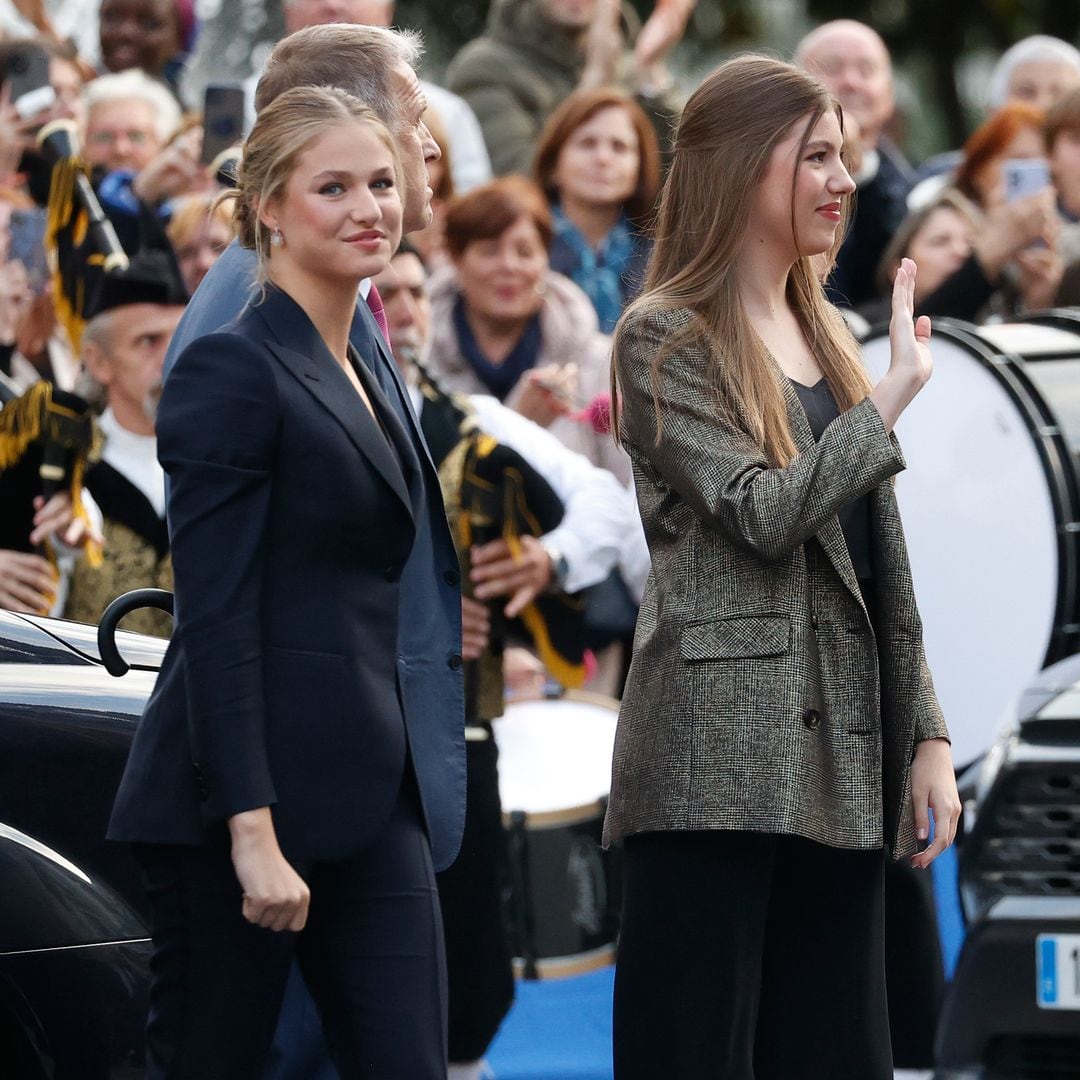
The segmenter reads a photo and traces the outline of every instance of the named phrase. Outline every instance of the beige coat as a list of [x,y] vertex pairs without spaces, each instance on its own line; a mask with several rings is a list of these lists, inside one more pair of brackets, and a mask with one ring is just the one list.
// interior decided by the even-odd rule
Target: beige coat
[[[550,271],[546,277],[540,309],[541,346],[536,366],[577,364],[578,386],[575,403],[580,408],[602,393],[609,392],[611,339],[600,332],[595,311],[586,294],[568,278]],[[426,365],[444,391],[471,394],[490,394],[462,354],[454,326],[453,312],[460,290],[452,268],[445,268],[432,277],[429,287],[432,304],[432,325]],[[609,435],[596,432],[588,422],[560,417],[548,429],[567,447],[587,457],[594,465],[611,470],[624,485],[630,479],[630,460]],[[517,393],[513,390],[503,403],[514,409]]]
[[[926,663],[902,529],[890,477],[905,467],[899,448],[868,399],[833,421],[816,445],[797,396],[778,370],[799,455],[784,469],[773,468],[745,432],[718,417],[705,369],[710,347],[704,339],[677,350],[660,368],[664,431],[658,446],[648,368],[658,349],[693,317],[688,309],[630,318],[617,360],[626,442],[653,564],[638,623],[633,660],[620,711],[604,840],[650,830],[741,829],[796,834],[833,846],[867,850],[888,843],[896,859],[915,850],[910,794],[910,766],[916,741],[947,734]],[[871,494],[878,633],[871,626],[835,512],[850,499]]]

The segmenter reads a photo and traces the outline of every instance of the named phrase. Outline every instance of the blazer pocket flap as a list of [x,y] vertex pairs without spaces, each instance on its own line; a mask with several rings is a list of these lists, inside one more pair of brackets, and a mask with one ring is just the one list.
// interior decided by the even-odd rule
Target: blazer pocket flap
[[728,658],[749,658],[779,655],[787,652],[790,642],[790,618],[784,614],[724,618],[688,625],[681,634],[680,649],[682,658],[690,661]]

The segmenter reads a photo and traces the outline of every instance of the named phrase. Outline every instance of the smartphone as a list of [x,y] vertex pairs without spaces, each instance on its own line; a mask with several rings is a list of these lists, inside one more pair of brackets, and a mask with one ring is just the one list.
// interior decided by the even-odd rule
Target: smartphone
[[245,98],[243,86],[237,83],[213,83],[206,86],[204,98],[202,160],[203,165],[211,165],[223,152],[242,142],[245,113]]
[[12,62],[8,79],[11,100],[19,116],[26,120],[51,107],[55,100],[55,93],[50,83],[49,72],[49,57],[42,49],[31,48],[16,56]]
[[19,261],[26,270],[29,286],[35,295],[40,295],[49,283],[50,273],[45,243],[46,211],[40,207],[28,210],[15,210],[11,213],[9,227],[10,240],[8,257],[10,261]]
[[1049,165],[1044,159],[1032,158],[1030,159],[1008,159],[1003,164],[1003,178],[1006,202],[1013,202],[1030,196],[1046,188],[1050,183]]

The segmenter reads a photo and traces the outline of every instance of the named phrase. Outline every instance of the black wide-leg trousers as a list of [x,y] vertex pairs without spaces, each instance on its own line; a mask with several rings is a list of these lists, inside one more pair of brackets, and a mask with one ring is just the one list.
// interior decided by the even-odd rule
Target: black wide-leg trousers
[[153,938],[151,1004],[147,1035],[149,1080],[258,1080],[263,1073],[294,956],[319,1012],[331,1056],[342,1080],[446,1080],[446,983],[442,925],[430,850],[415,788],[408,771],[399,799],[380,838],[353,859],[295,867],[311,888],[308,923],[300,934],[273,931],[249,924],[242,916],[242,895],[228,851],[145,844],[136,847],[148,893]]
[[883,852],[834,849],[799,837],[745,832],[643,833],[626,839],[623,914],[614,996],[614,1060],[616,1080],[654,1080],[663,1076],[685,1080],[892,1080],[892,1065],[884,967]]

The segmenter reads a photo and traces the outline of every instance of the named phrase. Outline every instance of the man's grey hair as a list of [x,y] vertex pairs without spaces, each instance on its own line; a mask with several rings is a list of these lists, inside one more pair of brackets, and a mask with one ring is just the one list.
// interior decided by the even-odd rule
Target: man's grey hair
[[319,86],[338,87],[358,98],[395,132],[404,126],[403,102],[392,77],[394,70],[403,64],[415,69],[423,54],[421,35],[415,32],[352,24],[333,23],[313,25],[300,30],[281,40],[269,56],[255,91],[256,113],[287,90],[300,86]]
[[1027,37],[1011,46],[999,59],[992,72],[988,89],[987,102],[990,112],[999,109],[1007,102],[1010,82],[1015,68],[1022,64],[1032,62],[1069,64],[1080,73],[1080,52],[1072,45],[1056,37],[1038,34]]
[[150,110],[158,137],[162,143],[166,142],[180,125],[181,110],[172,93],[160,82],[148,76],[139,69],[101,76],[88,83],[84,91],[84,99],[89,110],[100,104],[135,100],[145,103]]
[[113,312],[109,310],[95,316],[88,321],[83,329],[80,349],[82,362],[76,380],[74,392],[84,399],[95,413],[100,414],[109,403],[105,387],[97,380],[86,365],[85,350],[88,344],[95,346],[108,356],[113,346],[114,326]]

